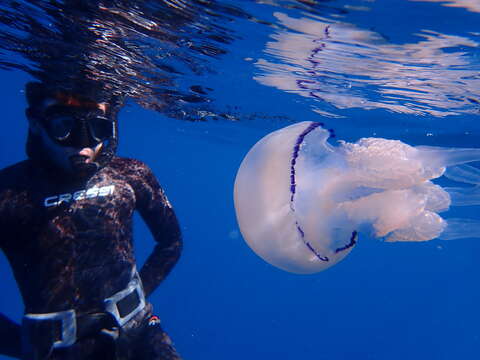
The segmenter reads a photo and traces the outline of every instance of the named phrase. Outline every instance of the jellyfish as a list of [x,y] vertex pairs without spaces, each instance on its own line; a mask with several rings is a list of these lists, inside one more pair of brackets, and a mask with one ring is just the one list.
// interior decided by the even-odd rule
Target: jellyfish
[[[251,148],[240,165],[234,184],[234,201],[237,219],[242,236],[255,253],[272,265],[290,272],[304,274],[320,272],[336,264],[348,255],[356,245],[360,233],[388,242],[425,241],[437,238],[446,240],[480,236],[480,221],[465,219],[444,219],[438,214],[447,210],[452,206],[480,205],[480,170],[466,163],[480,160],[480,149],[411,146],[400,141],[380,138],[363,138],[354,143],[339,141],[334,146],[327,141],[332,134],[317,122],[300,122],[268,134]],[[460,183],[458,187],[444,188],[430,181],[443,176]]]

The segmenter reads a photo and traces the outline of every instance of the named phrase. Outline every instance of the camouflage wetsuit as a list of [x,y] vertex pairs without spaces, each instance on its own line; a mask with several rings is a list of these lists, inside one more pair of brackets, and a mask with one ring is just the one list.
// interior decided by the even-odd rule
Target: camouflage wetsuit
[[[74,309],[77,315],[102,312],[104,299],[125,288],[129,282],[135,263],[132,240],[132,215],[135,209],[139,211],[152,233],[157,245],[140,272],[146,296],[152,293],[169,272],[177,261],[181,250],[181,238],[176,216],[156,179],[147,166],[136,160],[115,157],[88,178],[74,180],[59,176],[41,167],[32,160],[27,160],[0,171],[0,246],[12,268],[23,298],[26,313],[48,313]],[[75,344],[67,348],[55,349],[47,359],[179,359],[178,355],[172,346],[169,338],[159,325],[148,325],[152,306],[147,304],[143,311],[130,321],[115,342],[108,336],[95,332],[77,340]],[[0,314],[0,352],[12,356],[19,357],[21,327]]]

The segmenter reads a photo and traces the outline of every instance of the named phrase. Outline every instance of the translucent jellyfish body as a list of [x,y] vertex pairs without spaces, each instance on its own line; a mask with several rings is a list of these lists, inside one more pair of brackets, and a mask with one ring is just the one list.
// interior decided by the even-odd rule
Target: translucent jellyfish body
[[413,147],[400,141],[377,138],[363,138],[355,143],[339,141],[337,146],[330,145],[327,141],[331,134],[318,123],[301,122],[276,131],[263,138],[249,151],[239,168],[234,187],[234,198],[237,217],[242,235],[250,247],[267,262],[284,270],[296,273],[313,273],[321,271],[341,261],[354,248],[359,233],[366,233],[371,236],[389,241],[425,241],[437,238],[450,239],[479,236],[480,232],[478,222],[461,219],[444,220],[437,213],[447,210],[451,205],[465,205],[480,204],[480,192],[476,186],[453,188],[443,188],[429,181],[444,175],[456,181],[471,184],[480,184],[480,172],[477,168],[464,164],[480,159],[480,149],[455,149],[417,146]]

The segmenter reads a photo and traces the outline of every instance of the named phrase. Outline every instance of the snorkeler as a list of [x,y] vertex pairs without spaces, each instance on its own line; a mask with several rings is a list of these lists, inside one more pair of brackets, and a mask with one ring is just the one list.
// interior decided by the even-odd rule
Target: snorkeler
[[[115,156],[117,144],[117,115],[122,102],[113,100],[97,102],[65,92],[55,91],[40,83],[27,83],[26,92],[29,107],[26,112],[29,123],[27,150],[28,159],[0,171],[0,247],[10,263],[24,302],[25,312],[21,326],[0,314],[0,353],[27,360],[63,359],[180,359],[169,338],[161,328],[159,319],[152,314],[152,306],[146,299],[173,268],[179,257],[182,245],[181,234],[175,213],[155,177],[148,167],[139,161]],[[137,272],[132,243],[132,217],[134,210],[138,210],[151,232],[157,244],[141,270]]]

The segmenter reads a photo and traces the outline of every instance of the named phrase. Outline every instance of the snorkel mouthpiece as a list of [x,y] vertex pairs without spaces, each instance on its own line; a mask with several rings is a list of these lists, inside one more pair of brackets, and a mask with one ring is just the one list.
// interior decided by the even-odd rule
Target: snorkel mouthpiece
[[99,164],[95,162],[91,161],[92,162],[87,162],[88,157],[83,155],[74,155],[69,158],[71,166],[73,171],[82,173],[82,174],[86,175],[91,174],[95,172],[99,169]]

